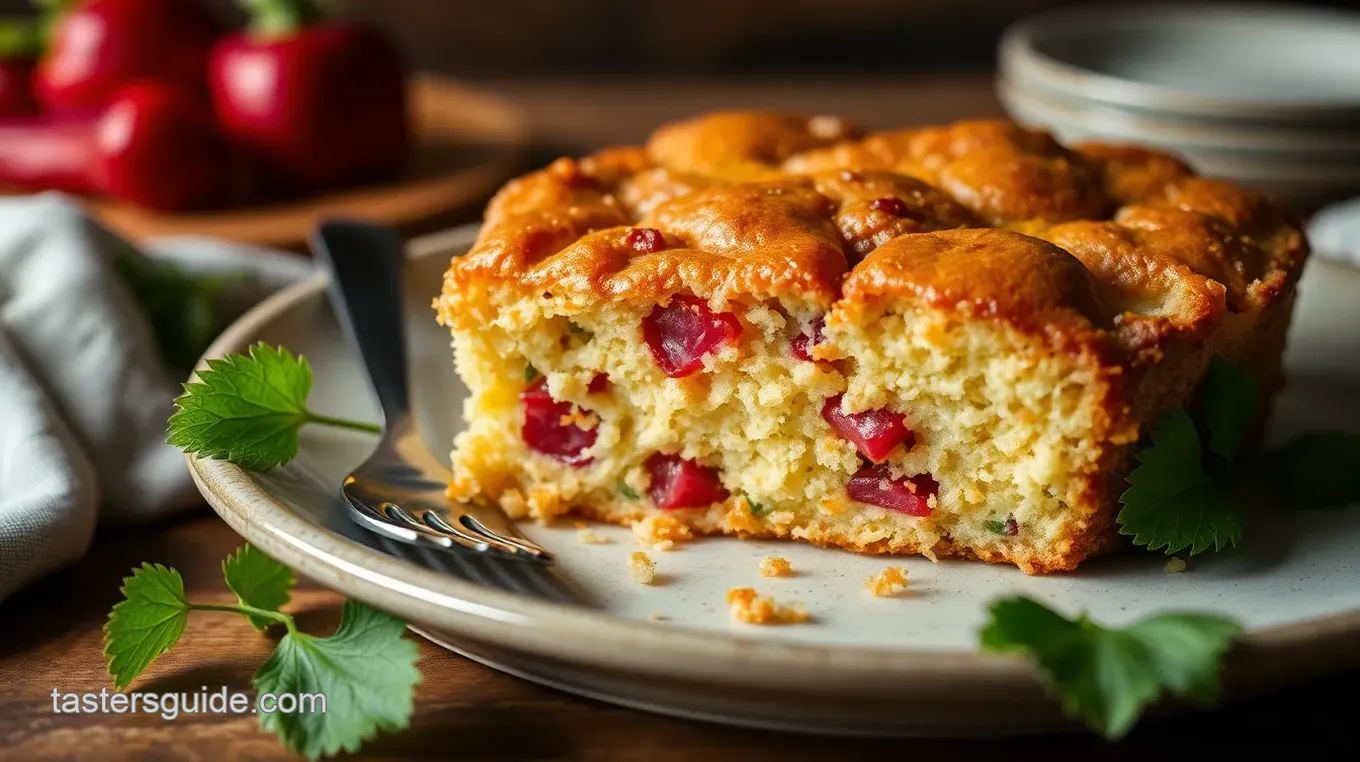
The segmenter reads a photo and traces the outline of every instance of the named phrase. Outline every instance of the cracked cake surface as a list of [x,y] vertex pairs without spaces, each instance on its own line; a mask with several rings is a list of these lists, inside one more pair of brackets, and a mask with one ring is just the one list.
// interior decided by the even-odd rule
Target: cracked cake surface
[[453,497],[495,500],[513,516],[543,519],[566,513],[628,524],[661,514],[695,532],[790,538],[863,552],[966,557],[1014,564],[1030,573],[1064,570],[1119,543],[1114,519],[1134,448],[1156,416],[1190,403],[1212,355],[1224,355],[1274,391],[1306,241],[1289,213],[1250,190],[1198,176],[1174,157],[1131,146],[1062,145],[1046,134],[996,120],[870,133],[838,117],[726,111],[658,128],[644,146],[612,148],[581,159],[566,158],[508,183],[489,204],[478,241],[450,264],[435,310],[452,332],[456,365],[469,390],[466,430],[455,440]]

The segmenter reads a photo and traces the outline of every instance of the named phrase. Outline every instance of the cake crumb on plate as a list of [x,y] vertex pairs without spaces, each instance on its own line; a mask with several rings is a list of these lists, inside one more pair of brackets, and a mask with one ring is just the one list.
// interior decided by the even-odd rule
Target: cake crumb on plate
[[693,534],[688,526],[674,517],[659,514],[645,517],[632,524],[632,531],[639,542],[650,545],[659,550],[671,550],[676,543],[688,541],[693,539]]
[[761,577],[771,578],[776,577],[784,577],[791,576],[793,571],[790,562],[782,557],[772,556],[766,556],[760,563],[758,571]]
[[761,596],[752,588],[732,588],[727,591],[727,603],[733,619],[750,624],[786,624],[806,622],[808,618],[807,612],[801,604],[793,604],[785,606],[778,605],[772,596]]
[[887,567],[866,581],[866,586],[876,597],[891,597],[908,586],[908,571],[903,567]]
[[1166,562],[1165,567],[1166,573],[1172,574],[1185,572],[1187,568],[1187,564],[1184,559],[1177,557],[1172,557]]
[[580,527],[577,532],[578,540],[583,544],[592,545],[607,544],[611,542],[609,537],[589,527]]
[[631,554],[628,566],[629,574],[634,581],[644,585],[651,585],[655,580],[655,564],[645,552],[637,551]]

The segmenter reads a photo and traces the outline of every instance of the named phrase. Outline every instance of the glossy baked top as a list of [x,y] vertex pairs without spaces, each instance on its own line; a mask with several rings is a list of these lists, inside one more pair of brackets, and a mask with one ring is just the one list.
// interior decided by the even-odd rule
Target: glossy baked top
[[707,296],[801,299],[843,312],[906,300],[1001,317],[1035,330],[1116,330],[1131,344],[1154,342],[1168,331],[1208,327],[1224,314],[1257,310],[1291,288],[1307,252],[1306,241],[1288,214],[1252,191],[1197,176],[1171,156],[1138,148],[1096,145],[1062,146],[1047,134],[1002,121],[969,121],[947,126],[865,134],[841,118],[729,111],[661,127],[643,147],[614,148],[580,160],[564,159],[508,183],[487,206],[482,234],[469,254],[455,259],[445,279],[445,294],[455,301],[464,289],[508,285],[578,301],[660,299],[683,290]]

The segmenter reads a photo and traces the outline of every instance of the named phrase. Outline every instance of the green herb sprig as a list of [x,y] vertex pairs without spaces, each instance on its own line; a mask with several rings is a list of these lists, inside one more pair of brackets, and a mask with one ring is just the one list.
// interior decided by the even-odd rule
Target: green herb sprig
[[265,470],[291,462],[298,452],[298,432],[305,424],[317,424],[379,434],[378,425],[312,413],[306,405],[314,379],[307,360],[282,348],[261,343],[249,349],[249,355],[234,354],[207,362],[207,368],[198,372],[198,381],[184,384],[184,393],[174,401],[178,411],[169,418],[167,443],[206,458],[224,459],[251,470]]
[[276,734],[290,751],[314,759],[344,751],[352,752],[379,731],[396,731],[408,726],[413,707],[413,690],[419,679],[416,644],[403,637],[405,625],[400,619],[356,601],[345,602],[340,627],[331,637],[317,637],[300,631],[293,616],[279,609],[288,602],[295,579],[293,572],[248,544],[223,561],[225,583],[238,599],[236,604],[194,603],[186,599],[183,580],[176,569],[145,563],[125,579],[121,592],[125,598],[113,607],[104,629],[104,651],[115,688],[123,691],[161,655],[175,646],[183,634],[190,612],[230,612],[245,616],[258,631],[281,624],[286,632],[252,681],[257,693],[312,693],[326,696],[325,712],[260,713],[261,727]]
[[990,652],[1023,654],[1031,658],[1068,713],[1082,718],[1093,731],[1113,740],[1126,735],[1146,707],[1167,693],[1208,705],[1216,698],[1222,659],[1243,629],[1229,618],[1199,613],[1165,613],[1144,618],[1124,628],[1103,627],[1083,615],[1071,619],[1028,597],[1017,596],[998,600],[990,605],[988,621],[979,633],[980,647]]
[[1258,385],[1248,373],[1217,356],[1211,362],[1202,386],[1196,417],[1177,409],[1156,420],[1151,428],[1150,440],[1135,456],[1139,464],[1127,478],[1130,486],[1121,496],[1122,507],[1117,517],[1120,534],[1131,535],[1135,544],[1172,554],[1188,550],[1191,556],[1211,549],[1216,551],[1239,544],[1243,535],[1242,494],[1254,483],[1271,487],[1278,505],[1297,509],[1337,507],[1360,502],[1360,435],[1335,430],[1303,434],[1277,447],[1248,458],[1245,448],[1247,433],[1259,414],[1261,397]]

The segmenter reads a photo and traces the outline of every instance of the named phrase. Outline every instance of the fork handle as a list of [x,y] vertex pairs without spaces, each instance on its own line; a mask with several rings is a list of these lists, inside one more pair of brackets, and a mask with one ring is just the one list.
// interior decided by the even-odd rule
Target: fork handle
[[346,338],[359,353],[367,369],[388,427],[396,426],[406,415],[409,408],[406,355],[403,324],[402,276],[403,244],[399,235],[392,229],[350,220],[324,220],[313,232],[310,242],[311,249],[327,267],[330,275],[329,296]]

